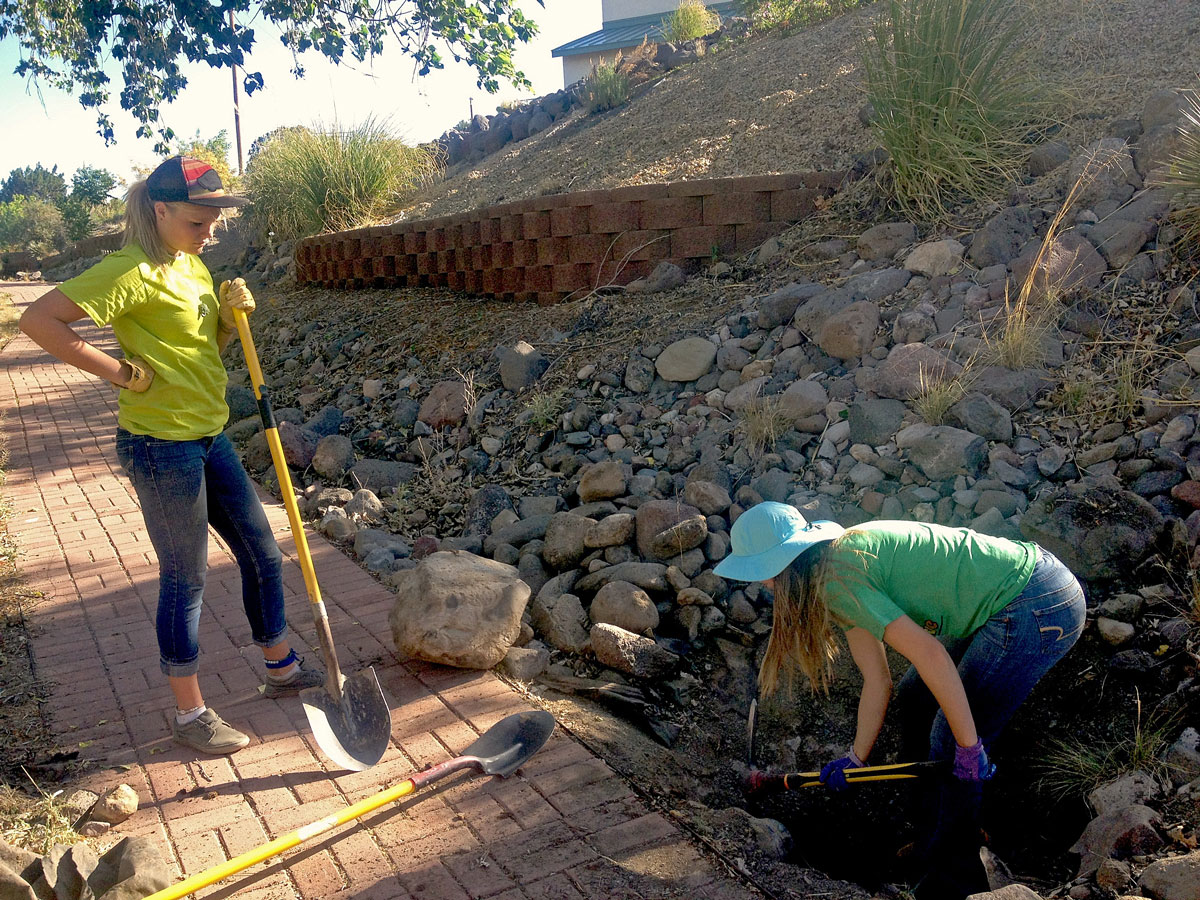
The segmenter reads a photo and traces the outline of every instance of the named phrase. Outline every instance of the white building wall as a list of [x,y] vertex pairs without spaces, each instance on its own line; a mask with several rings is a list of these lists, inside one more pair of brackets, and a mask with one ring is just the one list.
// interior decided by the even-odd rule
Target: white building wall
[[674,11],[679,5],[679,0],[602,0],[602,20],[607,23],[618,20]]
[[564,86],[568,87],[590,75],[593,69],[605,64],[611,64],[622,54],[635,48],[629,47],[594,53],[586,55],[581,54],[563,58]]

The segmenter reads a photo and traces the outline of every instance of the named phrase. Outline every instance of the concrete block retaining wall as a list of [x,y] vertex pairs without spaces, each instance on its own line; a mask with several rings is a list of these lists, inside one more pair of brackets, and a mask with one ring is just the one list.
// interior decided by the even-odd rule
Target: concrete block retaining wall
[[690,181],[541,196],[445,217],[370,227],[304,239],[295,248],[297,282],[338,288],[432,286],[502,299],[551,303],[608,283],[624,284],[649,274],[664,259],[688,268],[716,255],[746,252],[814,211],[816,198],[833,194],[846,178],[845,172],[817,172]]

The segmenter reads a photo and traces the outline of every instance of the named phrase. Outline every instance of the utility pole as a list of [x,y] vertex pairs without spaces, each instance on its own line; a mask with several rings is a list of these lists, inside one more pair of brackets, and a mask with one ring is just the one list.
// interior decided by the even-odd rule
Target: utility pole
[[[233,63],[231,67],[233,94],[233,107],[237,153],[238,171],[240,177],[243,173],[243,156],[240,123],[239,98],[237,79],[237,65]],[[230,8],[229,15],[229,24],[231,32],[231,38],[235,36],[234,12]]]

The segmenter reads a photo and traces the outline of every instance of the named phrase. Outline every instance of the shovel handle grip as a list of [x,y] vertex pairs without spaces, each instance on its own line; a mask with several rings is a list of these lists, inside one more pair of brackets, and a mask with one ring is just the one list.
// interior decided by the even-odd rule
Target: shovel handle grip
[[[918,778],[945,770],[949,764],[943,761],[925,761],[921,762],[900,763],[870,767],[848,768],[843,771],[848,783],[900,780]],[[769,774],[753,769],[745,779],[745,793],[781,792],[822,785],[819,771]]]
[[264,429],[288,517],[325,662],[330,693],[338,699],[341,695],[341,675],[325,608],[291,480],[262,371],[245,311],[235,307],[232,312],[246,360]]

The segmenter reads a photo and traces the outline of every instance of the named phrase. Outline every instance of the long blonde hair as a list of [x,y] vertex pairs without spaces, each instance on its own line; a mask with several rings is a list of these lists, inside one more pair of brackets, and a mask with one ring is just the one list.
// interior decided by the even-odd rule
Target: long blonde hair
[[832,542],[822,542],[804,551],[786,568],[775,577],[772,628],[767,647],[758,672],[759,691],[764,698],[777,693],[782,674],[789,695],[794,687],[795,671],[798,667],[808,678],[813,690],[820,689],[827,693],[832,674],[832,663],[839,650],[835,637],[833,617],[822,595],[827,566],[827,552]]
[[122,247],[136,244],[145,252],[151,263],[157,266],[166,266],[175,260],[177,254],[168,247],[161,237],[158,229],[154,202],[149,198],[146,180],[136,182],[129,187],[126,196],[125,230]]

